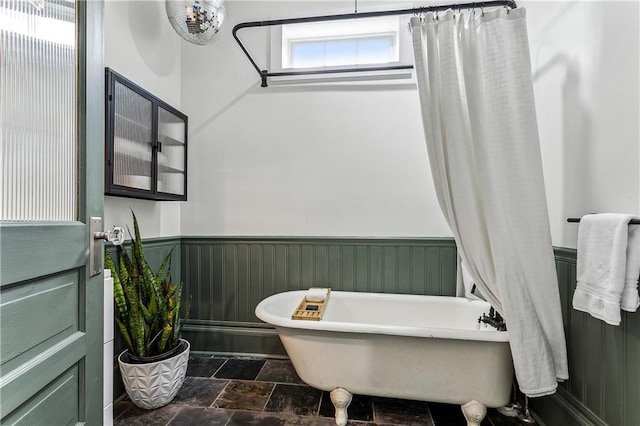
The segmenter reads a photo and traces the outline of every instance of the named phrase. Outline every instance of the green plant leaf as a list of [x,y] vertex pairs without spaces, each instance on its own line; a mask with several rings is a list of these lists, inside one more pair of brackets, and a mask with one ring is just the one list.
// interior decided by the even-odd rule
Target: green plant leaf
[[[111,275],[113,279],[113,291],[115,303],[120,315],[126,323],[128,320],[128,316],[129,314],[123,290],[120,279],[119,274],[111,257],[109,253],[105,249],[105,257],[104,259],[105,267],[111,271]],[[122,268],[120,269],[126,272],[126,269]]]
[[134,354],[141,356],[145,356],[145,343],[144,345],[145,334],[143,317],[141,313],[139,305],[140,301],[134,284],[130,281],[124,285],[124,292],[128,298],[130,310],[128,328],[134,345],[132,346]]
[[[163,259],[157,273],[152,269],[145,258],[144,250],[137,218],[132,209],[133,223],[133,233],[129,230],[131,239],[129,252],[122,247],[118,247],[119,266],[117,275],[119,288],[115,288],[116,279],[114,279],[114,297],[119,310],[118,327],[132,354],[140,356],[150,356],[158,354],[177,346],[182,322],[180,317],[182,285],[172,285],[171,280],[171,261],[176,245],[172,247]],[[105,265],[113,266],[115,271],[113,259],[105,257]]]
[[[177,245],[176,243],[171,249],[169,252],[162,261],[157,273],[156,276],[164,280],[169,278],[171,266],[170,262],[171,262],[173,252]],[[165,276],[165,269],[167,268],[167,264],[169,267],[167,271],[167,276]]]
[[133,256],[136,263],[140,266],[139,271],[141,271],[145,263],[146,265],[146,259],[145,261],[143,246],[141,240],[138,222],[134,212],[132,211],[133,218],[134,224],[134,237],[132,237],[132,244]]
[[126,250],[122,246],[118,246],[118,255],[120,262],[120,267],[121,281],[126,281],[130,278],[131,272],[134,268]]
[[144,318],[145,322],[148,324],[152,323],[154,321],[154,317],[141,300],[140,302],[139,300],[139,306]]
[[133,346],[131,338],[129,334],[127,326],[120,319],[116,318],[116,322],[124,340],[130,351],[134,350],[133,349]]
[[182,326],[179,315],[181,307],[181,302],[183,286],[181,282],[175,286],[175,306],[174,310],[175,314],[173,320],[173,340],[177,342],[179,338],[181,332]]
[[169,346],[167,349],[167,343],[169,339],[172,334],[172,329],[171,325],[167,324],[166,324],[163,329],[162,335],[160,339],[159,346],[158,344],[160,352],[163,352],[167,350],[172,348],[174,346]]
[[151,288],[155,297],[157,303],[159,318],[160,316],[162,324],[166,324],[166,320],[168,311],[168,301],[164,295],[163,288],[161,280],[156,278],[148,265],[143,265],[143,272],[146,277],[150,280],[151,284]]

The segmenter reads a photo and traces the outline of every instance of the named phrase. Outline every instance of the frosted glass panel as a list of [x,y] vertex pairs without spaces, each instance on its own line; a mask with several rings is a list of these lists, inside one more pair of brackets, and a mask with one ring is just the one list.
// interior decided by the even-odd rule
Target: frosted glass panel
[[396,57],[395,34],[377,36],[341,38],[325,40],[313,40],[292,41],[290,45],[290,55],[291,67],[297,68],[375,64],[381,64],[393,62]]
[[182,195],[184,194],[185,164],[185,129],[186,125],[183,119],[159,107],[158,110],[158,140],[161,144],[158,154],[158,191],[168,193]]
[[0,184],[1,192],[0,221],[71,221],[77,218],[77,192],[78,169],[76,119],[76,81],[75,10],[72,2],[49,2],[42,0],[0,0]]
[[152,103],[132,90],[116,81],[115,86],[114,153],[114,184],[146,190],[150,190],[152,185],[151,176],[152,147],[151,143],[152,133]]

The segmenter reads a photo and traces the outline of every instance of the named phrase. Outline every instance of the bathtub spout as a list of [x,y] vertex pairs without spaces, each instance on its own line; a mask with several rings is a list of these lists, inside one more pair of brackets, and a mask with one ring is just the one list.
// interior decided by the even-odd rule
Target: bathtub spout
[[486,415],[487,411],[486,407],[481,403],[477,401],[473,400],[461,406],[462,411],[464,416],[467,421],[467,426],[480,426],[482,421]]
[[352,394],[346,390],[342,388],[334,388],[330,393],[330,397],[333,404],[335,408],[335,421],[338,426],[346,426],[348,419],[347,409],[352,399]]
[[488,315],[484,314],[478,318],[478,323],[484,323],[489,325],[495,328],[499,331],[506,331],[507,329],[504,319],[500,314],[491,307]]

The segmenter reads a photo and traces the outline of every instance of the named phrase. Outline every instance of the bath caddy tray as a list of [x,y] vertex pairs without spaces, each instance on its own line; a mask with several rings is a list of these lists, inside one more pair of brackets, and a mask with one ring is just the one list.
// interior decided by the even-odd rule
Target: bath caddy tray
[[323,315],[331,293],[331,289],[326,289],[328,290],[326,298],[321,302],[310,302],[306,300],[305,296],[294,312],[291,317],[294,320],[302,320],[317,321],[321,320]]

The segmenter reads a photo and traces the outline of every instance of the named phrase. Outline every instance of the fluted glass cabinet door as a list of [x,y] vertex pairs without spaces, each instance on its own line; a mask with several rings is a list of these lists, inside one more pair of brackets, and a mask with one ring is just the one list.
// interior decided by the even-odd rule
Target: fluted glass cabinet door
[[113,184],[145,190],[152,190],[152,102],[117,81],[114,88],[114,111],[115,117],[114,121],[113,170]]
[[105,172],[105,194],[110,195],[158,200],[186,201],[187,157],[187,133],[188,121],[187,116],[135,83],[111,69],[107,68],[105,72],[106,77],[107,97],[106,147],[107,157]]
[[184,195],[185,184],[186,148],[186,119],[178,116],[160,107],[158,110],[158,140],[159,144],[157,161],[158,167],[158,179],[157,184],[158,192],[162,192],[171,194]]

